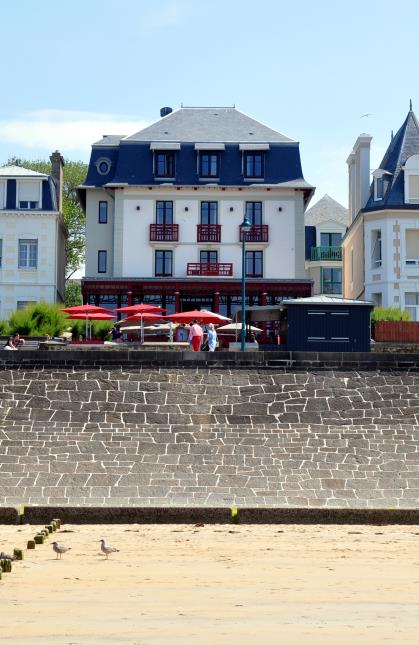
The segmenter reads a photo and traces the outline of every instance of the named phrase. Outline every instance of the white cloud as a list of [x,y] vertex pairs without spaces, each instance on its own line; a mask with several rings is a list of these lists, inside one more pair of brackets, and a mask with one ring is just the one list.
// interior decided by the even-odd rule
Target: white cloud
[[45,150],[58,149],[63,152],[83,151],[85,153],[89,151],[91,144],[101,138],[103,134],[132,134],[149,124],[143,120],[121,115],[77,111],[44,109],[36,111],[24,113],[13,119],[0,121],[0,140],[2,144],[9,143],[21,148]]

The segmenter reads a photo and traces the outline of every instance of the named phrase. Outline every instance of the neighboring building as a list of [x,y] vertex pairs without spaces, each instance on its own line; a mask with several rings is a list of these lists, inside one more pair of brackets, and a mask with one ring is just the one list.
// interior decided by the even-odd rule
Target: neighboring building
[[373,173],[373,183],[369,186],[369,149],[371,138],[367,134],[359,137],[348,160],[350,179],[350,212],[353,220],[343,241],[344,257],[344,297],[371,300],[378,305],[399,307],[408,310],[415,320],[419,320],[419,125],[411,106],[407,116],[398,132],[392,139],[380,165]]
[[342,254],[341,243],[348,226],[348,210],[327,194],[308,210],[305,215],[306,231],[306,268],[307,276],[313,280],[313,295],[324,294],[342,295]]
[[303,179],[298,143],[258,122],[233,108],[162,108],[160,121],[131,136],[107,136],[93,145],[87,179],[79,191],[80,201],[86,210],[87,228],[86,276],[82,284],[84,301],[107,307],[145,302],[161,305],[169,311],[205,308],[230,316],[240,307],[242,263],[239,225],[245,212],[254,226],[247,237],[246,267],[247,277],[247,299],[249,304],[275,304],[283,298],[311,295],[311,282],[305,277],[304,258],[304,211],[315,189]]
[[58,151],[51,156],[52,174],[48,175],[18,166],[10,166],[0,167],[0,318],[4,318],[17,309],[21,309],[32,303],[43,301],[51,303],[62,302],[64,298],[65,282],[65,245],[67,231],[61,215],[62,205],[62,171],[64,162]]

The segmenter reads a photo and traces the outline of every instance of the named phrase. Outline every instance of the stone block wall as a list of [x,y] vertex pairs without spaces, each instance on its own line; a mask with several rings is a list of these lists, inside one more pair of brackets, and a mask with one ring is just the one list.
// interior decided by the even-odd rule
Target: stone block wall
[[19,504],[65,506],[200,506],[389,508],[417,508],[419,499],[419,373],[414,370],[378,370],[252,367],[197,367],[176,365],[155,366],[97,367],[18,366],[0,371],[0,505],[7,506]]

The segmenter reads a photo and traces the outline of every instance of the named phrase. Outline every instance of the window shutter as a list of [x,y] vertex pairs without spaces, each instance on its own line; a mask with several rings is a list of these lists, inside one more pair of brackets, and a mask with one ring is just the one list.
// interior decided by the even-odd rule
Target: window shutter
[[406,231],[406,259],[419,259],[419,229],[417,230],[410,230]]
[[19,201],[32,201],[39,202],[40,188],[39,182],[19,182],[18,191],[18,197]]

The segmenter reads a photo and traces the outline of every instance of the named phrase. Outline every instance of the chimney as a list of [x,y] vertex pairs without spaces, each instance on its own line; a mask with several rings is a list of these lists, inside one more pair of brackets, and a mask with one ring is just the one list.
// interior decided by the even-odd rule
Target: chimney
[[57,202],[57,207],[60,212],[62,212],[63,202],[63,170],[65,163],[63,157],[59,151],[54,151],[50,157],[51,165],[51,175],[54,181],[56,186]]
[[361,209],[365,207],[370,194],[370,146],[372,138],[369,134],[361,134],[356,141],[352,151],[347,160],[349,176],[349,205],[350,223],[354,220]]
[[172,113],[173,109],[170,107],[162,107],[160,110],[160,117],[162,117],[166,116],[171,113]]

